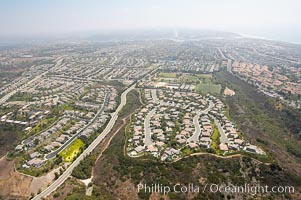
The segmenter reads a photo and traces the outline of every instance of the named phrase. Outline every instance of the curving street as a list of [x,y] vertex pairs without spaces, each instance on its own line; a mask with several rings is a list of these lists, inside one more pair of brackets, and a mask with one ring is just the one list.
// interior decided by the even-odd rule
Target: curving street
[[198,113],[194,116],[193,121],[193,122],[195,129],[195,130],[192,136],[186,141],[191,142],[192,142],[196,143],[200,141],[199,140],[201,134],[201,130],[202,130],[199,124],[199,118],[201,114],[207,114],[214,106],[214,105],[210,100],[209,102],[209,106],[204,110],[196,112]]
[[[150,121],[153,116],[155,113],[157,106],[151,110],[147,115],[144,121],[144,132],[145,134],[144,145],[147,146],[152,144],[151,133],[150,125]],[[157,104],[160,102],[157,96],[156,89],[152,89],[151,91],[151,95],[154,103]]]
[[229,143],[229,141],[226,135],[225,134],[225,133],[223,129],[218,121],[215,117],[211,116],[214,120],[214,122],[216,125],[218,129],[220,136],[220,142],[225,144]]
[[199,139],[201,132],[201,128],[199,124],[199,122],[200,112],[199,112],[194,116],[193,121],[193,122],[195,129],[195,130],[192,136],[186,141],[191,142],[197,143],[199,140]]
[[102,113],[105,108],[105,106],[108,100],[108,94],[109,96],[108,92],[105,96],[105,97],[104,101],[101,107],[94,117],[90,120],[88,124],[81,129],[66,142],[56,150],[46,155],[45,158],[48,159],[54,158],[56,155],[62,151],[74,141],[78,136],[94,122],[98,116],[102,114]]
[[147,146],[151,144],[152,144],[151,136],[150,121],[153,115],[155,114],[156,108],[155,108],[149,112],[146,117],[144,123],[144,127],[145,139],[144,143],[146,147]]
[[79,157],[63,172],[64,173],[48,187],[39,194],[37,195],[32,199],[37,200],[38,200],[48,196],[49,195],[65,182],[71,174],[73,170],[80,162],[82,160],[93,151],[96,147],[107,135],[110,132],[114,125],[118,117],[118,114],[126,103],[126,97],[129,92],[133,89],[135,88],[135,84],[134,84],[122,93],[121,97],[121,101],[118,107],[114,113],[113,113],[111,118],[109,122],[103,132],[85,149],[83,153],[79,155]]
[[154,102],[154,103],[158,104],[156,103],[159,103],[159,100],[157,96],[156,89],[152,89],[151,91],[151,95]]

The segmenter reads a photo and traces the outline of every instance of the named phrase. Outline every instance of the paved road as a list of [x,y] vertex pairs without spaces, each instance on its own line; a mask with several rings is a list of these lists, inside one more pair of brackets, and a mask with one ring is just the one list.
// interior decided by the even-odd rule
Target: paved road
[[150,121],[150,120],[155,113],[156,109],[155,107],[154,109],[149,112],[146,117],[144,121],[144,127],[145,139],[144,143],[146,147],[147,146],[151,144],[152,144],[151,136]]
[[151,92],[152,98],[154,102],[155,103],[159,103],[159,100],[156,93],[156,89],[152,89]]
[[207,114],[214,106],[213,102],[209,101],[209,106],[204,110],[200,111],[199,110],[195,116],[194,115],[193,122],[195,127],[195,131],[193,135],[189,138],[188,137],[188,142],[192,142],[192,141],[196,143],[197,142],[199,141],[199,137],[201,133],[201,129],[199,123],[199,118],[201,114]]
[[224,144],[229,143],[229,141],[226,135],[225,134],[225,133],[217,119],[212,116],[212,118],[213,118],[216,125],[220,134],[220,143],[226,143]]
[[33,198],[34,200],[38,200],[48,196],[49,195],[53,192],[66,181],[71,174],[73,170],[80,162],[82,160],[93,151],[96,146],[104,139],[111,130],[113,127],[118,117],[118,114],[126,103],[126,97],[128,93],[129,92],[133,89],[135,88],[135,84],[134,84],[122,93],[121,97],[121,101],[118,107],[114,113],[112,113],[112,116],[109,122],[103,132],[86,148],[82,154],[80,154],[78,158],[68,167],[60,177],[56,180],[47,188]]
[[199,124],[199,122],[200,112],[199,112],[194,116],[193,121],[195,129],[194,133],[189,139],[188,137],[188,142],[192,142],[196,143],[199,142],[199,137],[201,133],[201,128]]
[[301,62],[296,61],[283,58],[281,58],[274,56],[263,53],[258,52],[254,47],[253,50],[253,51],[258,54],[262,56],[264,56],[279,60],[290,62],[296,64],[301,64]]
[[45,156],[46,159],[50,159],[54,157],[59,153],[62,151],[75,140],[78,136],[94,122],[98,116],[102,114],[102,113],[105,108],[106,103],[108,100],[108,93],[106,93],[104,100],[104,101],[101,107],[94,117],[90,120],[88,124],[81,129],[66,142],[56,150],[55,151],[50,153]]
[[[75,81],[80,81],[78,80],[82,81],[86,81],[86,82],[90,81],[102,83],[104,81],[102,80],[90,78],[84,78],[71,76],[67,76],[63,75],[64,76],[58,75],[54,75],[53,77],[61,78],[66,79],[74,80]],[[113,79],[116,80],[118,79]]]
[[204,110],[200,111],[200,114],[208,114],[209,111],[214,107],[214,103],[211,101],[209,101],[209,106]]
[[30,84],[34,82],[39,80],[42,76],[46,75],[50,70],[55,68],[61,65],[63,60],[63,58],[60,58],[57,62],[53,68],[51,68],[48,70],[37,76],[31,80],[20,87],[15,89],[4,96],[0,99],[0,105],[4,104],[9,98],[25,87]]
[[227,66],[227,71],[231,73],[232,73],[232,63],[231,59],[228,59]]
[[224,54],[220,48],[217,48],[223,58],[223,59],[227,59]]
[[[147,115],[144,121],[144,132],[145,134],[144,145],[147,146],[151,144],[152,144],[151,133],[150,125],[150,121],[152,117],[155,113],[157,107],[156,107],[152,109]],[[156,89],[152,89],[151,91],[151,95],[154,103],[157,104],[159,103],[159,100],[156,93]]]

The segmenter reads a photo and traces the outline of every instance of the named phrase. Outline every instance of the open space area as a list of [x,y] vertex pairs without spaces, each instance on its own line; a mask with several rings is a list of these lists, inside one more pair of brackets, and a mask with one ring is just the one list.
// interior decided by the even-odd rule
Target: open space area
[[[141,39],[138,31],[134,35],[140,38],[118,39],[127,35],[121,34],[109,40],[96,37],[87,41],[83,39],[72,42],[72,37],[65,41],[34,43],[6,47],[0,46],[0,156],[0,199],[66,200],[83,199],[128,199],[132,200],[207,199],[276,199],[300,199],[301,167],[301,132],[300,90],[301,48],[297,45],[278,42],[246,38],[230,33],[203,33],[196,38],[196,34],[179,32],[176,39],[165,36],[154,39]],[[225,192],[211,193],[179,193],[172,191],[167,194],[129,190],[140,184],[150,185],[154,183],[170,186],[178,184],[188,185],[190,183],[201,186],[208,184],[232,185],[255,184],[272,186],[277,183],[286,184],[296,189],[294,194],[229,194]],[[5,77],[10,68],[21,71]]]
[[83,150],[84,144],[81,139],[77,139],[72,143],[67,147],[67,148],[62,151],[59,155],[62,156],[63,160],[67,162],[72,162]]
[[175,73],[164,72],[160,72],[159,75],[159,77],[166,78],[177,78],[177,74]]
[[195,90],[197,93],[204,94],[210,93],[215,95],[219,95],[221,91],[221,85],[217,85],[212,83],[207,84],[205,83],[200,83],[196,85]]

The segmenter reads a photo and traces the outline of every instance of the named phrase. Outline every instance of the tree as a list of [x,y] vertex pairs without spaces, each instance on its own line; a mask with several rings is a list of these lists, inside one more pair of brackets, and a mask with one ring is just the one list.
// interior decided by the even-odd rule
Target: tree
[[57,180],[59,177],[60,176],[58,172],[55,172],[55,176],[54,180]]

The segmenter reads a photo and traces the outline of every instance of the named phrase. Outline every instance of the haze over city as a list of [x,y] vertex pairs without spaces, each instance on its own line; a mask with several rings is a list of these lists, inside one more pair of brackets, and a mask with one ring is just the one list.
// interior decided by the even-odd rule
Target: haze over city
[[1,29],[0,37],[4,38],[41,37],[70,35],[74,34],[81,35],[94,34],[103,31],[113,30],[152,29],[178,29],[182,28],[214,30],[232,32],[252,36],[256,36],[271,39],[297,43],[301,43],[301,23],[300,21],[301,15],[298,10],[301,6],[301,2],[297,0],[249,0],[245,1],[235,0],[214,0],[210,1],[204,0],[197,1],[191,0],[167,0],[163,1],[157,0],[146,1],[132,0],[121,0],[103,1],[91,0],[87,1],[73,0],[67,0],[63,1],[55,0],[40,1],[34,0],[23,1],[13,0],[0,3],[1,7],[0,19]]
[[136,200],[187,199],[233,200],[240,199],[301,199],[301,13],[301,0],[25,0],[0,0],[0,199],[65,200],[78,200],[125,199]]

